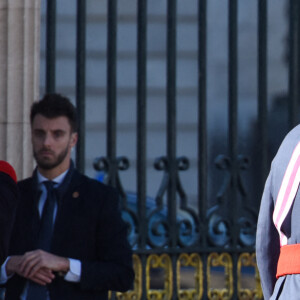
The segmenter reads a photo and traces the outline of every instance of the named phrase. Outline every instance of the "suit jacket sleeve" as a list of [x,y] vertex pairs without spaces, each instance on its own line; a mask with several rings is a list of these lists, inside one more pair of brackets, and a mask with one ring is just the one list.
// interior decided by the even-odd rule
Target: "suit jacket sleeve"
[[103,205],[101,211],[101,216],[99,216],[99,220],[97,232],[96,246],[99,259],[96,261],[82,261],[82,268],[80,285],[82,289],[91,290],[100,290],[125,291],[131,288],[134,277],[134,274],[132,264],[132,253],[131,248],[127,240],[127,227],[121,217],[120,211],[118,207],[118,194],[111,189],[109,195]]
[[277,263],[280,251],[280,247],[279,236],[275,226],[272,219],[274,207],[274,202],[272,194],[272,170],[266,182],[261,202],[257,226],[256,245],[256,249],[257,263],[260,275],[263,292],[265,300],[271,297],[275,284],[276,280],[276,275]]
[[13,179],[8,175],[0,171],[0,264],[2,265],[7,255],[11,233],[15,216],[18,198],[18,191],[17,186]]

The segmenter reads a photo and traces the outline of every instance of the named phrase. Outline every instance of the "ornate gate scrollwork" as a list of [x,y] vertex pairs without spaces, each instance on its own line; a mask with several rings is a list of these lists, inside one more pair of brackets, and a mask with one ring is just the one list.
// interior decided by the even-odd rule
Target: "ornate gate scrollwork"
[[[249,160],[247,157],[240,155],[235,163],[228,157],[224,155],[219,155],[215,161],[217,168],[225,171],[223,184],[217,195],[217,204],[209,209],[207,213],[208,227],[208,235],[209,243],[213,246],[222,246],[222,247],[231,245],[235,246],[250,247],[254,246],[256,230],[256,213],[253,208],[248,205],[247,193],[244,185],[242,179],[240,172],[248,168],[249,166]],[[232,206],[231,192],[233,185],[236,185],[236,203]],[[236,172],[236,176],[234,176],[234,172]],[[234,168],[238,168],[235,171]]]
[[132,247],[136,246],[138,238],[138,225],[137,214],[133,210],[128,207],[127,202],[127,195],[120,180],[119,171],[125,171],[129,169],[130,165],[128,158],[124,157],[125,156],[121,156],[116,159],[115,166],[107,157],[99,157],[94,160],[94,166],[95,170],[100,171],[104,173],[103,180],[104,183],[108,184],[111,180],[110,176],[111,172],[110,170],[114,167],[116,167],[116,186],[119,192],[120,196],[120,203],[122,210],[122,216],[128,227],[128,238]]

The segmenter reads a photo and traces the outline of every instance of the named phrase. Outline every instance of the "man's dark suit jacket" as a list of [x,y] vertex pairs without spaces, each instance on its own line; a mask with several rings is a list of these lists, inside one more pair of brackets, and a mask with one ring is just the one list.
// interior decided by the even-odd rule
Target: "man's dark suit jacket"
[[0,172],[0,264],[2,264],[6,258],[9,246],[10,237],[14,221],[15,213],[17,206],[18,196],[18,189],[16,184],[14,180],[7,174],[3,172]]
[[[71,181],[66,193],[59,201],[52,241],[51,252],[56,255],[80,260],[82,264],[81,279],[79,283],[67,282],[64,278],[57,275],[53,282],[49,285],[50,300],[72,300],[107,299],[108,290],[119,291],[125,291],[131,288],[134,276],[132,265],[132,252],[127,239],[127,228],[121,217],[118,207],[118,196],[116,191],[112,188],[85,176],[74,170]],[[35,244],[37,239],[39,218],[37,207],[39,197],[35,175],[18,183],[21,196],[11,242],[10,255],[19,255],[35,249]],[[15,274],[6,284],[6,300],[18,300],[27,280]]]

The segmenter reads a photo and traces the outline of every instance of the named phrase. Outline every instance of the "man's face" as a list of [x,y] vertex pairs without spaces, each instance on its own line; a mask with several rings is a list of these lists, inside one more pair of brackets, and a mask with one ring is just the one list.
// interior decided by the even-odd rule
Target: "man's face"
[[68,166],[70,160],[72,147],[76,145],[77,139],[77,133],[71,133],[71,127],[68,121],[67,117],[61,116],[56,118],[50,119],[45,117],[38,113],[34,118],[32,125],[32,136],[33,154],[39,168],[46,170],[50,170],[58,167],[58,168]]

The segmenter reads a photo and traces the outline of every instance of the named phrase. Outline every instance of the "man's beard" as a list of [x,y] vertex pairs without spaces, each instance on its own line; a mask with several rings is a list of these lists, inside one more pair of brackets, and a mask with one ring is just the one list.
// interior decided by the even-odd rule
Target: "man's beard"
[[[35,151],[33,151],[33,155],[36,161],[38,166],[42,169],[46,170],[50,170],[56,167],[62,163],[66,157],[68,153],[68,147],[65,147],[67,148],[60,153],[59,154],[54,161],[49,161],[44,159],[40,159],[38,155]],[[44,149],[40,150],[43,151],[43,150]]]

